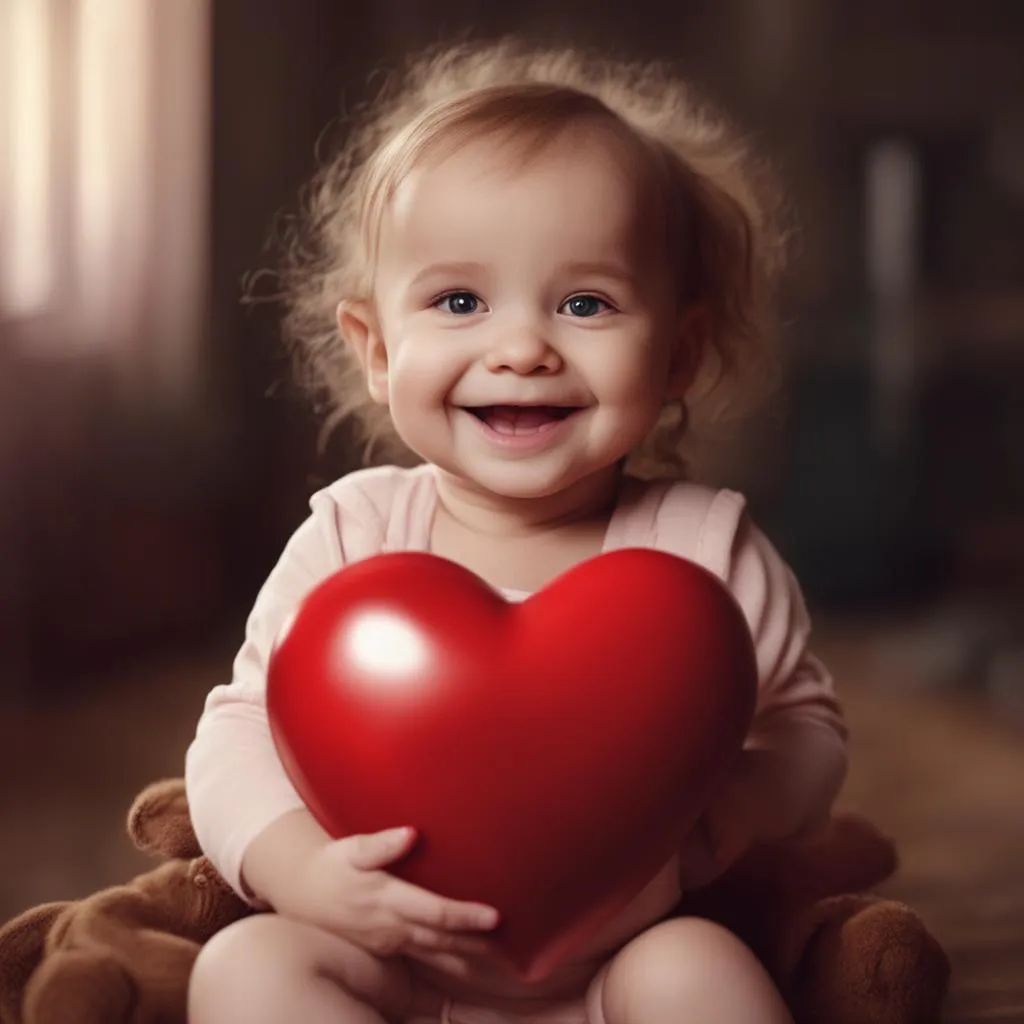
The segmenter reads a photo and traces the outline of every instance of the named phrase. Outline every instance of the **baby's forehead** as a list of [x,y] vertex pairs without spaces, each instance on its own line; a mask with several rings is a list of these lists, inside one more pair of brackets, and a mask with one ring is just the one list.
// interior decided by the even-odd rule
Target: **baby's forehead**
[[393,153],[391,167],[382,169],[391,180],[379,191],[375,214],[365,223],[374,281],[418,279],[422,266],[465,264],[509,268],[528,262],[531,272],[547,274],[555,266],[609,261],[628,268],[631,275],[654,273],[667,262],[664,191],[658,182],[650,151],[614,123],[591,118],[584,122],[564,124],[549,132],[511,129],[440,134],[422,147]]
[[606,125],[590,120],[571,123],[543,131],[525,127],[495,128],[485,132],[455,132],[441,135],[409,162],[403,175],[395,182],[396,190],[412,180],[445,173],[474,176],[497,175],[511,178],[554,169],[569,176],[595,162],[614,167],[620,172],[624,184],[631,184],[643,177],[644,163],[637,150],[623,134]]
[[587,196],[597,196],[609,214],[627,212],[637,220],[651,201],[649,179],[635,153],[622,138],[598,125],[569,125],[542,138],[521,133],[493,131],[483,136],[465,136],[438,142],[407,167],[403,175],[394,183],[382,214],[394,223],[406,221],[415,215],[429,215],[439,203],[455,200],[468,210],[479,202],[505,203],[510,195],[541,198],[561,193],[573,205],[583,205]]

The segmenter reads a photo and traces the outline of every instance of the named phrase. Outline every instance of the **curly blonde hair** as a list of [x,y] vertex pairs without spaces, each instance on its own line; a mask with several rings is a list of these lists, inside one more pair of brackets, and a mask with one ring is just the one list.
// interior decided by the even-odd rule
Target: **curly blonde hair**
[[[389,77],[377,97],[354,115],[345,144],[319,168],[305,195],[303,212],[288,232],[281,275],[285,335],[296,357],[301,380],[319,400],[327,433],[343,420],[351,420],[364,447],[363,462],[416,460],[395,433],[387,409],[371,401],[359,365],[339,334],[335,314],[339,300],[371,297],[376,237],[382,214],[396,188],[427,152],[491,134],[519,141],[524,160],[568,127],[595,118],[631,144],[660,188],[663,216],[684,302],[702,302],[711,312],[713,327],[698,377],[685,400],[667,406],[654,430],[628,461],[631,472],[648,477],[683,472],[683,442],[697,413],[716,418],[773,375],[775,328],[772,294],[784,261],[786,237],[779,215],[783,207],[767,169],[723,118],[693,100],[689,88],[664,65],[603,60],[572,49],[536,50],[510,40],[484,46],[461,45],[430,51],[410,61],[404,74]],[[723,400],[721,384],[729,380],[731,397]]]

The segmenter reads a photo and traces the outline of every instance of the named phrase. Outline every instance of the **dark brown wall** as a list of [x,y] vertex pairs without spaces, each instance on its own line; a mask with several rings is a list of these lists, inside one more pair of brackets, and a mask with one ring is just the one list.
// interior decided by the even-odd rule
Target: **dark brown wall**
[[[845,458],[842,438],[865,439],[855,401],[842,413],[869,334],[863,276],[862,161],[868,143],[891,132],[921,144],[927,176],[928,229],[922,241],[922,308],[932,311],[929,369],[923,380],[922,449],[914,463],[947,546],[977,547],[977,537],[1003,537],[989,563],[1013,564],[1024,545],[1012,522],[1024,521],[1022,393],[1024,341],[1024,6],[1015,3],[897,2],[714,0],[686,3],[523,0],[511,6],[468,0],[352,4],[331,0],[215,0],[214,10],[210,328],[202,418],[181,422],[120,405],[82,365],[32,366],[0,346],[0,693],[161,643],[188,643],[242,615],[316,483],[355,464],[343,443],[318,459],[313,422],[290,388],[273,308],[240,303],[242,277],[273,263],[264,246],[276,214],[290,209],[312,165],[315,139],[343,106],[368,96],[372,72],[413,48],[455,35],[490,37],[517,30],[539,39],[593,44],[623,55],[667,58],[737,114],[785,171],[803,221],[802,253],[789,287],[790,336],[802,371],[794,405],[806,411],[769,435],[757,430],[720,463],[721,476],[801,498]],[[845,508],[880,490],[871,466],[845,472],[855,497],[834,491]],[[840,369],[837,400],[807,401],[826,392],[818,372],[838,354],[854,369]],[[806,437],[836,437],[836,448],[800,455]],[[788,511],[782,518],[794,545],[811,527]],[[757,434],[774,439],[770,450],[755,445]]]

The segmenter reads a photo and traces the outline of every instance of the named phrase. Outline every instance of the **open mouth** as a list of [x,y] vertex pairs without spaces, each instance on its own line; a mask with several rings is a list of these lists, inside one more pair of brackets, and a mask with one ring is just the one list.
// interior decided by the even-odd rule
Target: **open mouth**
[[549,428],[565,420],[574,413],[579,411],[579,407],[571,406],[533,405],[528,406],[514,405],[489,405],[491,406],[465,407],[465,411],[469,412],[496,433],[508,435],[533,434]]

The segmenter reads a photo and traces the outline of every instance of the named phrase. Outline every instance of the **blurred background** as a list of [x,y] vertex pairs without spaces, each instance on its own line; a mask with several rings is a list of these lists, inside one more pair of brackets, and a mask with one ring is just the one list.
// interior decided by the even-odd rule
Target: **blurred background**
[[378,73],[420,46],[458,35],[484,39],[516,31],[541,41],[593,43],[621,56],[665,58],[735,117],[781,168],[803,230],[784,298],[789,369],[783,390],[750,421],[711,437],[700,463],[708,480],[747,490],[759,517],[802,578],[819,627],[819,645],[849,702],[854,763],[843,804],[868,813],[901,842],[903,873],[886,890],[915,904],[950,950],[956,969],[948,1020],[1024,1020],[1024,3],[1013,0],[631,0],[492,3],[470,0],[0,0],[0,920],[35,902],[83,895],[145,866],[122,832],[129,800],[150,779],[178,773],[206,689],[227,677],[248,607],[315,488],[359,464],[343,433],[318,454],[316,423],[291,384],[274,306],[241,303],[243,277],[275,265],[266,243],[277,218],[293,209],[324,128],[380,85]]

